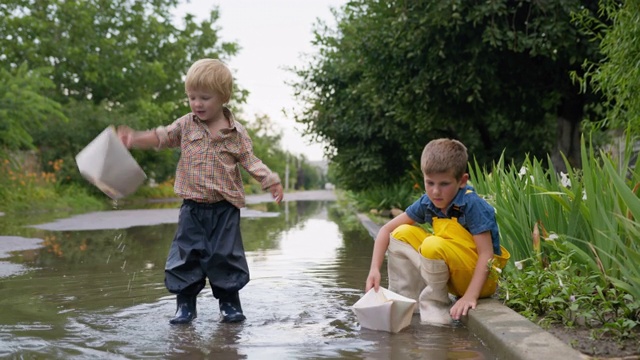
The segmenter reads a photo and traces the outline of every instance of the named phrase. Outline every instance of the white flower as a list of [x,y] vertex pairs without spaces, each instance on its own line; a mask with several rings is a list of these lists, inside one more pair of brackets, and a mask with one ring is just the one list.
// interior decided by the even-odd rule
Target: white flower
[[526,167],[522,166],[519,172],[518,175],[520,179],[525,175],[526,175],[527,171]]
[[544,240],[550,241],[554,241],[558,239],[559,239],[559,235],[555,233],[550,233],[548,237]]
[[[530,178],[532,184],[536,183],[535,182],[534,177],[535,176],[531,175]],[[525,180],[525,185],[529,185],[529,184],[528,180]]]
[[566,173],[562,172],[560,172],[562,186],[566,187],[567,188],[571,187],[571,181]]
[[516,260],[515,265],[518,270],[522,270],[523,268],[523,262],[525,261],[517,261]]
[[587,200],[587,196],[586,191],[587,190],[583,189],[582,194],[582,200]]

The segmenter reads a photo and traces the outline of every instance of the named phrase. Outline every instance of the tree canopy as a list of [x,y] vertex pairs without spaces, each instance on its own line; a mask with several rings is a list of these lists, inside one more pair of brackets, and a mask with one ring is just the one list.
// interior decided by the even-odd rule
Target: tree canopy
[[353,0],[335,13],[338,23],[337,30],[318,23],[315,45],[320,52],[308,66],[296,70],[300,80],[293,87],[307,105],[295,119],[306,126],[306,133],[328,143],[328,155],[336,163],[341,184],[355,191],[396,181],[414,170],[422,149],[429,140],[440,137],[457,138],[467,145],[472,156],[482,164],[489,164],[503,153],[507,159],[521,159],[527,154],[545,158],[550,152],[559,160],[561,151],[572,161],[579,163],[578,146],[580,123],[590,115],[585,110],[594,97],[584,93],[570,80],[569,71],[580,71],[583,60],[598,58],[598,43],[591,40],[572,19],[576,11],[589,11],[596,16],[597,3],[591,9],[578,0],[552,0],[541,2],[521,0],[469,1],[403,1]]
[[178,0],[159,0],[148,2],[129,0],[94,0],[80,1],[50,0],[44,1],[6,0],[0,8],[0,33],[5,34],[0,40],[3,67],[15,67],[25,62],[33,69],[43,67],[53,67],[52,80],[57,86],[56,100],[66,103],[69,99],[84,100],[89,99],[98,104],[105,100],[115,103],[131,102],[138,99],[153,100],[160,103],[181,98],[184,94],[183,73],[194,60],[204,57],[228,58],[236,53],[239,47],[234,43],[222,42],[214,25],[219,16],[217,9],[210,12],[209,19],[197,24],[191,15],[184,18],[184,28],[175,27],[170,11],[177,5]]
[[604,57],[604,62],[586,61],[584,68],[588,71],[582,79],[583,92],[593,91],[603,95],[607,115],[597,125],[607,129],[628,130],[633,134],[640,134],[640,68],[638,64],[640,57],[640,46],[637,40],[640,36],[640,2],[634,1],[602,0],[600,6],[604,19],[593,18],[587,14],[582,14],[581,18],[586,28],[592,31],[592,37],[597,40],[601,40],[601,51]]
[[[182,25],[178,27],[172,13],[179,0],[94,0],[78,1],[56,0],[5,0],[0,5],[0,112],[0,152],[38,148],[43,165],[58,159],[63,160],[62,179],[69,181],[82,181],[75,166],[74,156],[107,126],[125,124],[140,130],[167,124],[189,111],[184,88],[184,74],[194,61],[201,58],[217,58],[229,63],[241,48],[238,44],[221,40],[217,23],[220,13],[215,5],[205,20],[197,21],[190,13],[182,19]],[[159,182],[173,176],[178,155],[175,150],[134,151],[133,154],[144,169]],[[273,136],[254,140],[257,154],[265,157],[264,161],[277,171],[284,171],[286,155],[279,147],[279,136]],[[249,93],[236,84],[230,106],[239,115]],[[259,129],[267,121],[263,119],[254,128]]]
[[50,119],[65,120],[66,118],[61,110],[60,104],[41,94],[55,85],[42,72],[28,71],[25,64],[10,70],[0,68],[0,119],[4,119],[0,123],[0,158],[6,157],[5,150],[28,149],[33,148],[33,139],[32,134],[44,126],[45,121]]

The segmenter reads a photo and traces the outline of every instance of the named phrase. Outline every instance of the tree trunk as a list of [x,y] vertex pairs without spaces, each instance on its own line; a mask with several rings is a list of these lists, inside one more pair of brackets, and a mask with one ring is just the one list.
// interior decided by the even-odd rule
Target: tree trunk
[[580,145],[581,129],[580,125],[584,114],[584,96],[579,94],[576,89],[571,89],[576,91],[565,97],[558,109],[556,147],[551,156],[552,164],[557,172],[567,172],[567,168],[563,159],[562,154],[566,157],[571,167],[577,169],[581,168],[581,156]]
[[578,121],[567,119],[561,116],[558,116],[557,121],[557,128],[556,147],[551,156],[552,164],[557,172],[567,172],[567,168],[561,154],[564,154],[572,168],[581,168],[580,137],[580,122]]

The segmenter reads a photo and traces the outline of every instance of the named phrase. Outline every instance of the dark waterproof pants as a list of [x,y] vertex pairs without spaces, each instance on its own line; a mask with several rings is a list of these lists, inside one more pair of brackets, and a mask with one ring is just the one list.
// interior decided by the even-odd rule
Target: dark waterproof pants
[[178,227],[170,249],[165,268],[165,284],[170,293],[189,295],[197,295],[204,287],[208,277],[215,298],[223,299],[236,293],[249,282],[249,271],[245,256],[240,230],[240,210],[226,201],[210,204],[204,204],[185,199],[180,209]]

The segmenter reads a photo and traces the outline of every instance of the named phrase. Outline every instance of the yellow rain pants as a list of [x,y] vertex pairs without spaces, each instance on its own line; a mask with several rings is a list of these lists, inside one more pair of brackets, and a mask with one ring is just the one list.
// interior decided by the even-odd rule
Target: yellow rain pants
[[[429,233],[421,227],[410,225],[401,225],[392,232],[393,237],[410,245],[423,256],[428,259],[443,260],[448,265],[450,274],[448,285],[449,293],[458,296],[463,296],[472,278],[478,258],[478,254],[472,234],[459,224],[456,218],[449,219],[433,218],[434,235]],[[496,291],[497,283],[493,277],[489,276],[480,293],[481,298],[491,296]],[[501,246],[502,255],[494,255],[494,266],[503,269],[511,255],[505,248]]]

